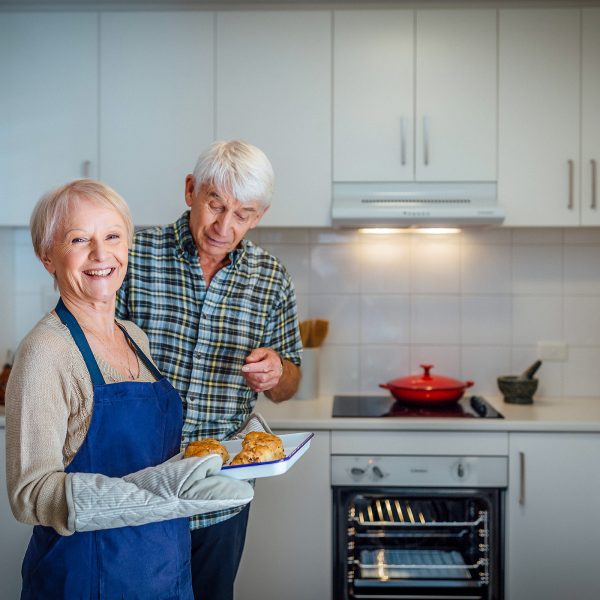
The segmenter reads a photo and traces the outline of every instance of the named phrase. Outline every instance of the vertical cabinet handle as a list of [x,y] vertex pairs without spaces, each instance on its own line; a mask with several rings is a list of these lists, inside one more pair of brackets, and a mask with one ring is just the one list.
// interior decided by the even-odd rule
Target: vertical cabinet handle
[[568,189],[568,202],[567,209],[572,210],[574,206],[573,184],[574,182],[574,161],[569,158],[568,163],[569,180]]
[[429,128],[428,119],[425,115],[423,118],[423,161],[425,166],[428,166],[429,162]]
[[90,176],[91,161],[88,160],[84,160],[82,164],[82,174],[84,178],[89,178]]
[[591,159],[591,201],[590,208],[595,210],[597,207],[597,162],[595,159]]
[[400,129],[401,161],[401,165],[404,166],[406,165],[406,142],[405,125],[405,121],[404,117],[400,117]]
[[519,452],[519,491],[518,502],[522,507],[525,503],[525,452]]

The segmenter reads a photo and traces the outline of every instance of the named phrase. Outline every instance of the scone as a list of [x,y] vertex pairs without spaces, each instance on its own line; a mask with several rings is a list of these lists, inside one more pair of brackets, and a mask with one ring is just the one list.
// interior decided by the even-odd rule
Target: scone
[[204,456],[210,454],[216,454],[220,455],[224,464],[226,464],[230,457],[226,448],[217,440],[213,438],[207,438],[190,442],[186,448],[185,453],[186,458],[193,456]]
[[268,462],[285,458],[285,455],[283,449],[277,447],[272,441],[268,444],[257,443],[245,445],[242,449],[232,460],[231,465],[247,464]]
[[281,438],[275,435],[264,432],[249,432],[242,442],[242,446],[244,449],[249,448],[258,444],[262,445],[266,445],[273,448],[274,450],[279,449],[283,454],[284,447]]

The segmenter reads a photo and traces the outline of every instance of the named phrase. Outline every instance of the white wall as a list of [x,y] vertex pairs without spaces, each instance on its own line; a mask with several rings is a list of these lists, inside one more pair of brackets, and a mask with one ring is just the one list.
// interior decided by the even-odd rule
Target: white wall
[[[293,229],[258,229],[250,237],[282,259],[295,280],[301,319],[319,317],[331,320],[330,333],[322,350],[321,389],[323,393],[348,392],[379,393],[378,383],[419,370],[420,362],[434,363],[436,373],[475,381],[474,391],[483,394],[497,393],[495,379],[498,374],[518,373],[537,358],[537,341],[564,341],[569,345],[567,362],[545,362],[540,371],[540,394],[554,395],[600,396],[600,269],[600,229],[492,229],[441,236],[410,235],[366,236],[353,231]],[[44,312],[57,302],[51,279],[33,255],[27,230],[0,231],[0,245],[6,249],[14,234],[14,277],[4,277],[5,293],[1,299],[6,329],[0,331],[0,353],[10,342],[13,347]],[[0,269],[11,271],[3,258]]]

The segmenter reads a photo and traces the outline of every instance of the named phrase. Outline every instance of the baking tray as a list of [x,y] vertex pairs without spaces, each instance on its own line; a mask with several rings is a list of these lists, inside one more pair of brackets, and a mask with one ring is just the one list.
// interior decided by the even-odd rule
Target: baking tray
[[[283,443],[284,447],[285,458],[269,462],[248,464],[244,465],[226,465],[222,467],[221,474],[237,479],[245,480],[280,475],[285,473],[303,456],[310,446],[314,433],[306,432],[279,435]],[[223,446],[227,449],[232,459],[241,449],[243,440],[231,440],[221,442]]]

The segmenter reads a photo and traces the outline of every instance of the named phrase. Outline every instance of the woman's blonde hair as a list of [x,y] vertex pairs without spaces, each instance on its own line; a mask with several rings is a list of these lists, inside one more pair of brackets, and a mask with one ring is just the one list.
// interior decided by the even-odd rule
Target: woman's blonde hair
[[121,196],[109,186],[99,181],[88,179],[78,179],[49,191],[38,201],[32,213],[30,221],[30,232],[35,253],[41,259],[51,249],[57,231],[73,202],[78,199],[88,199],[113,208],[119,213],[126,225],[127,231],[128,245],[131,246],[134,230],[131,214],[127,205]]

